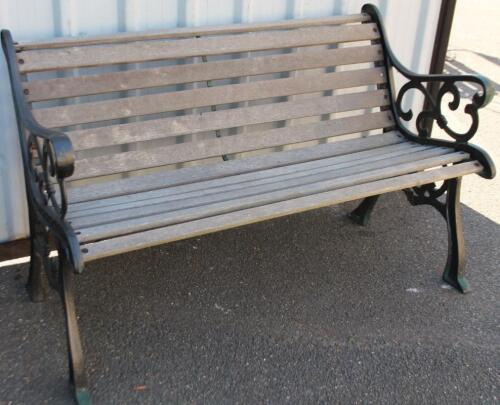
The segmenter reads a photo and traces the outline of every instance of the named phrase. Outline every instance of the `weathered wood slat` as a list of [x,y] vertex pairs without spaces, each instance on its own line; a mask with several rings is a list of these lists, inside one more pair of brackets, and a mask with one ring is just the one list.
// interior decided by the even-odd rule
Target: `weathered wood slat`
[[153,204],[157,202],[204,195],[208,192],[222,192],[244,187],[262,182],[272,182],[279,176],[292,175],[296,172],[304,172],[334,166],[340,168],[355,166],[361,161],[368,163],[394,156],[398,156],[411,153],[417,150],[424,150],[432,147],[418,145],[408,142],[404,142],[337,156],[323,158],[255,171],[206,180],[194,181],[190,183],[147,191],[73,204],[70,204],[68,211],[68,218],[72,218],[104,212],[106,210],[113,210],[118,207],[130,207],[140,204]]
[[460,177],[472,173],[477,173],[482,170],[482,166],[476,162],[468,162],[447,167],[395,177],[298,198],[197,220],[114,238],[98,242],[83,244],[82,251],[84,260],[89,261],[131,251],[137,250],[179,240],[202,235],[297,213],[376,195],[448,179]]
[[290,173],[263,179],[251,181],[229,187],[219,187],[206,189],[202,192],[174,196],[175,198],[167,197],[151,200],[131,202],[111,206],[101,212],[85,212],[78,216],[70,216],[74,228],[79,229],[103,225],[128,220],[135,218],[170,213],[181,210],[237,199],[247,198],[252,199],[255,195],[286,190],[296,187],[327,181],[360,173],[365,173],[383,168],[420,161],[439,156],[443,158],[435,161],[449,163],[464,159],[464,153],[458,153],[450,154],[449,149],[439,148],[427,148],[423,146],[416,146],[411,149],[412,153],[401,154],[386,154],[384,159],[358,161],[357,164],[349,163],[339,164],[299,171],[293,171],[293,167],[288,166]]
[[59,78],[24,82],[23,86],[28,101],[32,102],[113,92],[211,80],[248,76],[281,72],[378,61],[383,57],[380,45],[371,45],[334,49],[309,50],[306,58],[297,53],[245,58],[239,59],[144,69],[137,69],[128,71]]
[[[81,229],[78,238],[83,243],[95,240],[105,239],[131,233],[139,232],[149,229],[162,227],[247,209],[259,206],[271,204],[283,201],[291,201],[301,197],[328,192],[337,189],[343,189],[359,185],[365,185],[385,179],[390,179],[397,183],[398,177],[406,174],[418,172],[418,174],[425,178],[425,170],[440,166],[448,160],[442,156],[389,167],[347,176],[340,178],[308,184],[277,191],[222,202],[155,215]],[[463,155],[455,153],[457,161],[463,160]],[[477,165],[472,164],[472,168],[476,169]]]
[[348,167],[357,165],[361,160],[366,163],[390,157],[412,153],[419,146],[409,142],[403,142],[383,147],[371,149],[344,155],[329,157],[302,162],[245,173],[207,180],[194,181],[190,183],[121,196],[73,204],[69,204],[68,217],[72,218],[101,212],[105,209],[112,210],[116,207],[132,206],[143,203],[152,204],[162,200],[166,200],[192,197],[210,192],[221,192],[243,187],[261,182],[273,182],[277,177],[294,175],[295,172],[303,172],[332,166],[339,167]]
[[301,28],[328,25],[336,25],[365,22],[370,21],[370,17],[365,14],[354,14],[350,15],[338,16],[309,19],[294,19],[282,21],[270,22],[237,24],[218,26],[186,27],[175,28],[167,30],[155,30],[139,32],[125,32],[102,36],[74,37],[55,38],[50,40],[41,41],[23,42],[16,45],[16,50],[20,51],[25,50],[62,48],[77,46],[99,45],[126,42],[132,42],[146,40],[168,39],[203,36],[240,33]]
[[310,78],[287,78],[196,89],[142,96],[49,108],[37,109],[33,111],[34,116],[42,125],[51,128],[144,115],[222,104],[284,96],[295,94],[308,93],[334,89],[363,86],[383,83],[386,79],[382,68],[373,68],[360,70],[320,74]]
[[266,131],[224,137],[172,145],[139,151],[133,151],[78,160],[75,163],[75,171],[72,180],[106,175],[196,160],[228,154],[262,149],[289,144],[305,142],[313,140],[386,127],[392,124],[392,116],[386,112],[378,112],[316,123],[273,129]]
[[345,155],[357,152],[406,142],[401,134],[394,131],[368,137],[316,145],[300,149],[277,152],[270,155],[257,156],[229,161],[214,163],[208,165],[187,167],[164,173],[158,173],[137,177],[133,177],[69,188],[67,192],[70,203],[76,204],[159,189],[183,185],[189,183],[209,180],[267,169],[319,159],[336,156]]
[[125,63],[136,63],[149,61],[225,54],[306,46],[377,39],[379,35],[375,23],[364,24],[302,28],[288,31],[262,32],[215,37],[183,39],[164,41],[141,41],[122,44],[73,47],[58,49],[22,51],[18,53],[19,69],[23,73],[96,66]]
[[107,146],[137,142],[228,128],[279,121],[293,118],[297,118],[377,107],[386,106],[389,102],[386,89],[366,92],[333,96],[317,97],[309,99],[254,106],[225,110],[205,112],[141,122],[136,122],[92,129],[79,130],[67,132],[76,151]]

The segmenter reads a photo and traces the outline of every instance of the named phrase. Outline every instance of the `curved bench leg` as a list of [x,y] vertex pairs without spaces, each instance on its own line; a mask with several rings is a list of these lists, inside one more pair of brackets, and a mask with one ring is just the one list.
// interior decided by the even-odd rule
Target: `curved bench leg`
[[374,195],[376,196],[371,196],[364,199],[355,210],[353,210],[349,216],[351,220],[360,225],[365,226],[368,224],[373,210],[380,195]]
[[460,202],[461,178],[447,180],[446,212],[446,216],[448,231],[448,256],[444,272],[442,277],[444,281],[461,292],[464,293],[469,291],[469,286],[464,276],[465,268],[465,248],[463,235]]
[[[448,235],[448,256],[444,272],[442,277],[444,281],[461,292],[466,293],[469,289],[468,283],[464,277],[465,265],[465,248],[462,227],[460,204],[460,198],[461,178],[447,179],[439,188],[433,183],[404,190],[408,200],[411,205],[430,205],[437,209],[440,214],[444,217],[447,223]],[[446,192],[446,204],[438,199]]]
[[46,300],[48,288],[48,279],[47,274],[49,263],[49,257],[48,234],[45,229],[45,227],[33,218],[30,222],[31,245],[30,250],[30,264],[28,280],[26,285],[30,298],[32,302],[42,302]]
[[82,347],[75,308],[74,291],[74,270],[67,260],[63,253],[60,252],[59,260],[61,283],[62,289],[61,293],[64,306],[68,347],[69,364],[70,382],[74,389],[76,400],[79,405],[86,405],[91,403],[90,398],[85,367]]

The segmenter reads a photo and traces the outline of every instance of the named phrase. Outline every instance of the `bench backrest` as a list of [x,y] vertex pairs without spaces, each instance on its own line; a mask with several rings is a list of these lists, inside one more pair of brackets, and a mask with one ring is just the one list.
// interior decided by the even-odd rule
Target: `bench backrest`
[[180,28],[162,32],[128,33],[105,37],[56,39],[50,42],[17,44],[19,70],[25,76],[24,94],[33,107],[34,116],[44,126],[63,129],[70,137],[77,152],[76,169],[72,179],[77,180],[134,172],[139,173],[161,167],[178,167],[189,162],[204,162],[239,157],[249,153],[280,150],[309,142],[391,127],[391,115],[383,108],[389,104],[384,85],[386,80],[382,64],[383,56],[376,25],[369,20],[369,16],[360,14],[317,19],[199,28]]

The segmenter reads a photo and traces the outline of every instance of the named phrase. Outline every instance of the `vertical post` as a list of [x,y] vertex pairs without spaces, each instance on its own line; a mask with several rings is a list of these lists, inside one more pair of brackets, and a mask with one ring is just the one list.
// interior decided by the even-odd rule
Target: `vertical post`
[[75,305],[75,292],[74,279],[75,273],[62,248],[59,251],[59,269],[62,287],[61,293],[64,306],[68,347],[68,353],[70,381],[73,387],[76,400],[79,405],[86,405],[90,404],[90,398],[84,361],[82,345],[77,320]]
[[379,197],[379,195],[374,195],[364,199],[355,210],[351,212],[349,216],[354,222],[360,225],[365,226],[369,223],[372,212],[374,208]]
[[[429,72],[431,74],[439,74],[443,72],[451,31],[456,4],[456,0],[442,0],[436,33],[433,51]],[[428,89],[433,99],[436,99],[439,88],[439,83],[433,82],[428,85]],[[432,131],[433,123],[433,119],[426,119],[424,125],[428,135],[430,136]],[[424,102],[424,110],[431,108],[427,98]]]
[[48,235],[44,226],[36,219],[34,214],[30,212],[30,239],[31,243],[30,252],[30,264],[28,281],[26,286],[32,302],[41,302],[45,301],[47,297],[48,283],[47,273],[49,262],[49,256]]
[[464,277],[465,267],[465,246],[464,242],[462,224],[460,204],[460,200],[461,178],[448,180],[446,203],[446,215],[448,231],[448,256],[443,276],[444,281],[463,293],[467,292],[469,289],[468,283]]

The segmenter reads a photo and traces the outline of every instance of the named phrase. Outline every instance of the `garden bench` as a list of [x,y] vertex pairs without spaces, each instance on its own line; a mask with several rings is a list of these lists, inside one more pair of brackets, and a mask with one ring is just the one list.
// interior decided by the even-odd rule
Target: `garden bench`
[[[476,76],[418,75],[404,68],[389,48],[377,8],[365,4],[361,14],[268,23],[175,29],[158,32],[124,33],[111,36],[55,39],[43,42],[14,43],[8,31],[2,31],[2,45],[7,59],[20,136],[29,210],[32,251],[28,285],[33,301],[43,300],[47,281],[54,274],[49,257],[49,243],[54,240],[58,251],[57,268],[65,310],[69,350],[70,375],[79,403],[89,402],[89,398],[74,304],[74,273],[81,273],[86,263],[96,259],[348,201],[365,198],[351,216],[357,223],[366,224],[378,195],[403,189],[412,204],[431,204],[445,217],[448,226],[449,252],[443,280],[465,292],[463,241],[459,205],[461,177],[474,173],[492,179],[495,168],[485,151],[468,143],[478,128],[477,110],[489,102],[494,91],[486,79]],[[450,109],[458,109],[461,100],[456,83],[467,81],[479,89],[465,109],[473,124],[465,134],[450,130],[440,108],[444,95],[451,94]],[[404,107],[403,96],[412,89],[422,93],[430,106],[416,116]],[[431,139],[426,128],[434,119],[452,140]],[[397,93],[393,76],[399,74],[406,82]],[[429,82],[439,85],[437,95],[427,90]],[[416,131],[402,121],[416,120]]]

